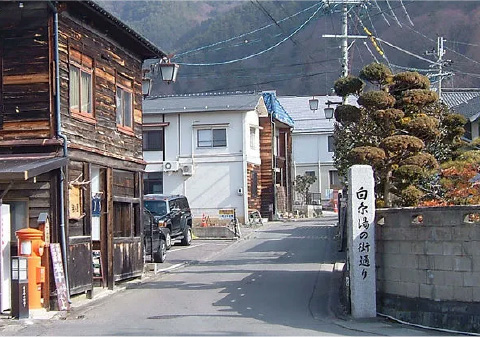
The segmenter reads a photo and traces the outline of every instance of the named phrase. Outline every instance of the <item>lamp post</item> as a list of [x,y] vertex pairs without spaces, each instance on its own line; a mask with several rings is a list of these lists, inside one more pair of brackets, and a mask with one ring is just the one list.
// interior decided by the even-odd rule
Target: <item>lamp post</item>
[[150,65],[150,69],[146,69],[143,71],[142,86],[142,93],[144,98],[150,95],[151,90],[153,82],[153,79],[149,76],[146,75],[151,71],[152,75],[156,72],[160,72],[163,81],[169,84],[176,81],[177,73],[178,73],[179,65],[171,62],[169,57],[163,57],[159,62],[154,64]]
[[[329,106],[332,105],[339,105],[344,103],[342,102],[335,102],[328,100],[326,101],[327,107],[324,108],[324,112],[325,116],[328,120],[332,119],[334,114],[334,108]],[[309,100],[309,104],[310,110],[314,111],[318,110],[319,101],[313,95],[312,99]]]
[[326,101],[327,106],[328,107],[324,108],[325,117],[330,120],[331,119],[333,118],[334,112],[334,108],[329,106],[332,105],[340,105],[344,103],[342,102],[333,102],[329,100]]

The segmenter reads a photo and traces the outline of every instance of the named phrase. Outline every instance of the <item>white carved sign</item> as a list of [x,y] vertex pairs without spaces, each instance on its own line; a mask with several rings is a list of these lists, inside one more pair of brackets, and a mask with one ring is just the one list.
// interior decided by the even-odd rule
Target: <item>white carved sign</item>
[[348,194],[348,239],[350,272],[351,306],[352,316],[356,318],[376,317],[375,252],[374,230],[375,207],[374,182],[373,171],[370,165],[355,165],[349,168],[348,175],[348,181],[349,185]]

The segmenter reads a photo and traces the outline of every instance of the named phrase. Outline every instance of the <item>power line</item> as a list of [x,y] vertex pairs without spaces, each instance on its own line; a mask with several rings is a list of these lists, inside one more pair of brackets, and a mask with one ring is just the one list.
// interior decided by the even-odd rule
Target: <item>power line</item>
[[313,18],[325,5],[320,6],[307,20],[296,29],[288,36],[268,48],[256,53],[251,54],[247,56],[227,61],[207,63],[187,63],[177,62],[177,64],[187,66],[208,66],[223,65],[235,63],[250,59],[257,56],[261,55],[277,47],[282,44],[296,34],[308,24]]
[[[220,41],[200,47],[191,50],[176,54],[172,59],[187,55],[196,52],[222,44],[230,42],[237,39],[243,38],[247,36],[261,31],[273,26],[275,24],[271,23],[271,24],[266,25],[252,31],[245,33]],[[278,21],[279,23],[287,20],[297,16],[314,8],[319,6],[321,7],[324,5],[317,3],[300,11],[283,19]]]
[[241,88],[250,87],[260,85],[268,84],[285,81],[285,80],[289,79],[298,78],[311,77],[315,76],[328,74],[333,73],[337,73],[337,71],[329,71],[325,72],[322,72],[305,75],[299,76],[298,75],[277,80],[253,83],[242,85],[233,86],[227,87],[221,86],[223,87],[212,89],[201,93],[206,93],[215,92],[221,90],[229,90]]
[[[296,63],[277,65],[274,67],[269,66],[265,67],[256,67],[251,69],[258,72],[264,70],[268,70],[269,72],[274,69],[303,66],[319,64],[336,61],[338,61],[337,57],[330,59],[325,59],[316,61],[308,62]],[[201,72],[190,74],[179,74],[178,77],[184,77],[209,75],[208,71],[204,73],[203,68]],[[227,70],[228,74],[239,72],[245,72],[245,68],[239,68],[237,69],[231,69]],[[210,74],[219,74],[219,71],[216,70]]]

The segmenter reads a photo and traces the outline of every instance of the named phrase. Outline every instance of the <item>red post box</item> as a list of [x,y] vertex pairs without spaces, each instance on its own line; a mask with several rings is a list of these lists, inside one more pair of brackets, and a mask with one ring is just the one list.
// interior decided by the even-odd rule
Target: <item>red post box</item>
[[41,267],[41,256],[43,255],[45,243],[42,239],[43,235],[43,232],[39,230],[31,228],[25,228],[15,232],[18,239],[19,255],[27,257],[28,261],[28,295],[29,309],[35,309],[42,308],[42,302],[41,293],[42,285],[45,281],[45,267]]

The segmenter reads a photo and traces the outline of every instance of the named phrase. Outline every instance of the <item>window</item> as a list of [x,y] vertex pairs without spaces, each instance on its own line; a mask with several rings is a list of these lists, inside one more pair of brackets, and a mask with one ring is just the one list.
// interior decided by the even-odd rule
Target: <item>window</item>
[[305,176],[315,177],[315,171],[305,171]]
[[226,129],[201,129],[197,131],[197,145],[199,148],[212,147],[227,147],[226,136]]
[[472,125],[470,121],[468,121],[464,126],[465,131],[464,136],[466,138],[470,140],[472,140]]
[[93,118],[93,90],[92,77],[93,59],[78,52],[73,50],[70,53],[69,78],[69,91],[70,111],[74,114],[84,115],[88,118]]
[[257,171],[252,171],[251,174],[251,197],[257,197],[258,195],[258,175]]
[[131,203],[121,202],[114,202],[114,217],[113,221],[114,225],[113,231],[114,237],[130,237],[132,233],[132,216],[133,211]]
[[250,127],[250,147],[251,149],[255,149],[257,148],[256,135],[256,128],[254,127]]
[[335,146],[334,137],[332,136],[328,136],[328,152],[335,152]]
[[131,91],[117,85],[116,94],[116,122],[118,127],[123,128],[129,129],[133,129],[132,101],[132,93]]
[[329,174],[330,188],[334,189],[338,189],[341,188],[341,181],[337,171],[332,170],[328,172],[330,173]]
[[164,149],[164,143],[163,130],[152,130],[150,131],[144,131],[143,136],[143,150],[146,151],[163,151]]
[[150,173],[146,173],[144,176],[144,193],[147,194],[157,193],[162,194],[163,192],[163,172],[152,172]]

